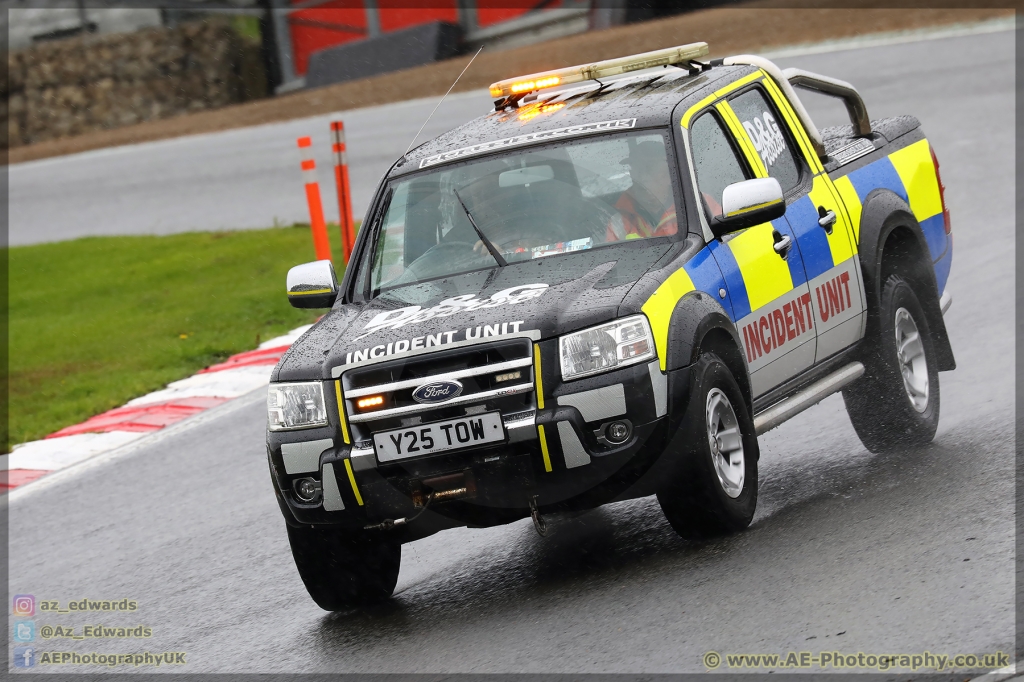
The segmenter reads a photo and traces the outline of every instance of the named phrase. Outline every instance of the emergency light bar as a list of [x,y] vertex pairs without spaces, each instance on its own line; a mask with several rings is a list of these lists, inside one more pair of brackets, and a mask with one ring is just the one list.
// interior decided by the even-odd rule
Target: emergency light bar
[[496,82],[490,86],[490,93],[493,98],[519,96],[541,89],[619,75],[654,67],[688,62],[710,54],[708,46],[704,41],[695,43],[582,65],[542,72]]

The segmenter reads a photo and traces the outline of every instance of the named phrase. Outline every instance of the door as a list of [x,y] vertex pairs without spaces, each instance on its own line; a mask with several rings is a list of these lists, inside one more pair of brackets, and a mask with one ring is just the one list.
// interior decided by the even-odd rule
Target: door
[[816,333],[815,363],[820,362],[863,337],[865,307],[861,274],[851,222],[835,187],[808,144],[799,144],[799,137],[806,137],[788,103],[767,78],[762,83],[755,83],[729,98],[729,104],[767,174],[779,181],[787,198],[786,218],[796,238],[806,272]]
[[[751,376],[752,392],[756,397],[806,370],[814,363],[815,337],[810,294],[796,237],[785,217],[725,236],[722,241],[712,240],[709,247],[724,275],[735,322],[742,338]],[[720,214],[723,190],[730,184],[755,177],[749,155],[741,152],[741,139],[736,134],[737,121],[725,103],[698,115],[689,126],[689,143],[696,179],[706,219]],[[788,238],[790,247],[776,251],[776,243],[785,244]],[[758,168],[757,176],[763,176],[763,168]]]

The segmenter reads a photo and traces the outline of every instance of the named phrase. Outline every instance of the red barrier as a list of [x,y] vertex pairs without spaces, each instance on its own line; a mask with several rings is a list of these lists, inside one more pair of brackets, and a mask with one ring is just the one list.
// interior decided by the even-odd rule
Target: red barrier
[[203,396],[179,399],[162,403],[117,408],[93,417],[82,423],[67,427],[47,436],[46,439],[56,438],[78,434],[117,431],[144,432],[158,430],[183,419],[226,402],[228,398],[210,397]]
[[355,229],[352,213],[351,198],[347,160],[347,152],[345,140],[344,125],[342,121],[335,121],[331,123],[332,141],[332,148],[335,163],[334,167],[340,217],[339,221],[342,239],[344,261],[347,266],[354,244],[355,238]]
[[288,350],[289,346],[281,346],[270,348],[253,350],[234,355],[223,362],[211,366],[199,371],[198,374],[202,374],[253,366],[268,365],[272,366],[277,364],[284,353]]
[[13,470],[0,472],[0,491],[6,491],[28,483],[52,472],[45,470],[11,469]]
[[309,207],[311,230],[317,260],[331,260],[330,246],[324,218],[319,186],[317,182],[315,168],[315,161],[312,154],[310,137],[302,137],[298,139],[298,146],[303,152],[303,157],[301,165],[304,177],[307,202]]

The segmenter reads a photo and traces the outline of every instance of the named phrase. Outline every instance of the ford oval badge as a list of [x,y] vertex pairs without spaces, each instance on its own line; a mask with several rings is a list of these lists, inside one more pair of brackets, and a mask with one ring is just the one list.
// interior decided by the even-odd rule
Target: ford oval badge
[[459,382],[455,380],[440,380],[421,385],[412,392],[413,399],[419,403],[425,404],[440,403],[454,398],[460,395],[463,390],[463,385]]

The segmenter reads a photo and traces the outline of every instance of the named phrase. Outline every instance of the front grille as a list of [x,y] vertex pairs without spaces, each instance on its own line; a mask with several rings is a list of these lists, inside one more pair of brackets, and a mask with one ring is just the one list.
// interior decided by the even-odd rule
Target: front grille
[[[354,442],[370,440],[374,432],[499,409],[504,416],[535,410],[532,344],[529,339],[511,339],[445,350],[348,370],[341,377],[348,422],[353,432]],[[438,404],[422,404],[413,398],[414,391],[422,385],[440,380],[456,380],[463,385],[462,394]],[[379,396],[383,401],[372,409],[360,410],[358,400]]]

